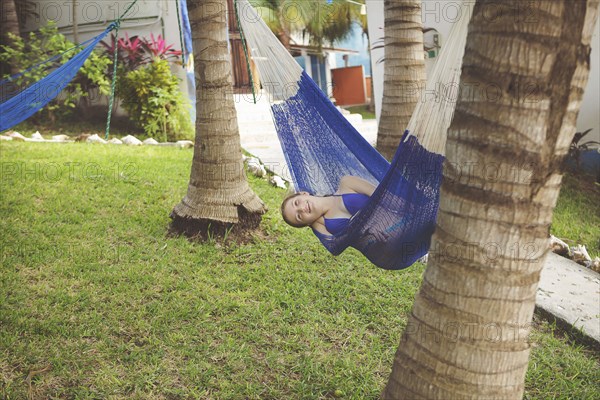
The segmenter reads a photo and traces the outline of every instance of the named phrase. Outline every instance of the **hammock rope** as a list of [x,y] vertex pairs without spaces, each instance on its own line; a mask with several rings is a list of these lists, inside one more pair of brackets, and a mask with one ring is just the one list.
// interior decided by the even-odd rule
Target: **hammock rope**
[[186,62],[185,58],[184,43],[183,35],[180,9],[180,5],[179,0],[177,0],[175,5],[176,9],[177,18],[179,29],[179,36],[181,52],[182,66],[185,66]]
[[111,119],[116,87],[117,79],[118,48],[118,35],[120,27],[120,23],[138,0],[134,0],[126,9],[121,15],[121,16],[112,23],[115,32],[113,60],[113,66],[111,86],[110,94],[108,98],[108,102],[107,119],[105,133],[105,140],[108,140],[110,131],[110,127]]
[[[391,164],[386,161],[360,134],[337,109],[323,92],[299,65],[266,25],[260,16],[247,0],[236,0],[240,10],[240,22],[263,87],[269,98],[273,120],[296,190],[321,195],[335,193],[343,175],[359,176],[377,186],[366,207],[353,217],[344,231],[335,235],[324,235],[314,232],[327,250],[336,256],[348,247],[354,247],[364,254],[373,264],[385,269],[402,269],[411,265],[428,251],[438,210],[446,132],[453,114],[455,103],[439,93],[435,96],[424,96],[414,113]],[[436,83],[451,87],[460,80],[461,63],[471,7],[463,7],[463,17],[455,25],[446,45],[442,50],[427,85],[427,90],[437,90]]]
[[237,1],[234,1],[234,8],[240,36],[241,41],[245,57],[248,76],[249,76],[249,81],[251,88],[253,99],[254,104],[256,104],[256,97],[251,68],[250,63],[250,58],[248,52],[246,41],[243,30],[241,27],[241,24],[237,5]]
[[115,34],[113,54],[113,67],[111,85],[110,94],[108,98],[108,105],[106,126],[105,133],[105,140],[108,140],[109,135],[113,104],[115,95],[117,76],[118,49],[118,35],[120,23],[116,21],[114,31],[115,29]]

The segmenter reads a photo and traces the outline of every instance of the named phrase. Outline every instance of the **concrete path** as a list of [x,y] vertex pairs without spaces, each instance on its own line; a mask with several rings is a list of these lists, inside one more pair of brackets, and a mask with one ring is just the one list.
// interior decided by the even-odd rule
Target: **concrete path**
[[549,253],[542,272],[537,294],[536,305],[543,311],[552,315],[561,322],[565,322],[574,327],[582,330],[585,335],[590,337],[600,344],[600,274],[599,274],[557,254]]
[[[600,274],[585,268],[565,258],[550,252],[542,273],[537,295],[536,306],[560,321],[582,330],[584,334],[600,344]],[[290,175],[271,117],[269,105],[265,100],[259,100],[257,104],[246,101],[239,97],[236,102],[242,147],[250,153],[261,159],[267,169],[289,181]],[[346,117],[370,143],[374,144],[376,139],[377,125],[375,120],[364,120],[358,115],[350,115]]]

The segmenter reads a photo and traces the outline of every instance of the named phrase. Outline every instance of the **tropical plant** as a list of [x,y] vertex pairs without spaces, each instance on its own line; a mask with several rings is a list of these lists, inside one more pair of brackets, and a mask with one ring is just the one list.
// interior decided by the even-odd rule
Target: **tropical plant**
[[[40,80],[56,67],[66,62],[79,51],[65,36],[59,33],[57,27],[52,21],[40,29],[38,33],[30,32],[26,40],[19,36],[8,34],[12,42],[11,46],[1,46],[0,60],[10,62],[22,74],[13,78],[13,83],[18,87],[26,87]],[[94,88],[102,94],[108,94],[110,90],[110,82],[104,74],[111,62],[109,58],[97,52],[93,52],[83,65],[75,79],[67,86],[65,90],[38,113],[33,118],[48,119],[53,122],[60,116],[66,116],[72,114],[78,104],[79,100],[89,96],[89,91]],[[48,62],[53,57],[57,58]]]
[[112,34],[109,43],[102,41],[107,55],[113,55],[116,47],[117,55],[117,81],[116,96],[120,100],[130,119],[148,135],[155,136],[164,140],[173,140],[188,139],[193,137],[193,128],[189,114],[189,102],[179,88],[179,79],[172,73],[169,63],[182,54],[181,51],[173,49],[173,45],[167,45],[161,34],[156,37],[151,33],[150,39],[135,36],[131,37],[126,33],[124,37],[117,39]]
[[179,87],[179,80],[171,71],[169,61],[156,57],[148,64],[143,65],[119,78],[117,92],[122,102],[123,108],[128,112],[129,118],[133,121],[150,136],[160,137],[164,141],[169,141],[192,138],[193,130],[189,114],[189,102]]
[[330,2],[326,1],[325,4],[317,4],[313,11],[313,15],[309,18],[302,33],[309,36],[309,43],[320,50],[323,44],[328,44],[333,46],[336,41],[342,41],[348,38],[352,33],[352,26],[355,24],[362,24],[365,19],[360,13],[360,7],[345,0],[335,0]]
[[[499,89],[499,96],[490,97],[483,91],[459,98],[448,136],[446,155],[449,162],[445,167],[436,231],[433,237],[427,269],[394,360],[393,370],[382,398],[497,399],[521,399],[531,345],[528,341],[540,275],[549,247],[549,229],[561,182],[561,161],[575,132],[575,123],[590,68],[590,43],[598,12],[598,0],[562,0],[532,3],[527,16],[515,17],[513,7],[518,3],[478,0],[473,10],[463,63],[461,83],[490,84]],[[523,97],[523,87],[528,88],[527,97]],[[494,6],[494,18],[487,12]],[[458,166],[466,166],[460,174]]]
[[150,36],[150,40],[144,38],[144,47],[151,56],[153,58],[166,59],[164,60],[176,61],[176,59],[182,55],[182,51],[173,49],[174,44],[167,45],[165,41],[160,34],[155,38],[151,32]]
[[147,59],[146,50],[143,44],[143,40],[136,36],[130,37],[126,31],[125,36],[116,40],[115,34],[111,34],[110,44],[103,41],[100,42],[104,46],[108,56],[113,57],[115,49],[115,44],[117,47],[117,66],[123,71],[130,71],[134,70],[140,66],[147,63]]
[[181,51],[173,49],[174,44],[168,45],[160,33],[156,38],[151,32],[150,39],[134,36],[130,37],[126,31],[125,36],[116,40],[115,35],[111,33],[111,38],[109,43],[102,41],[101,42],[105,49],[106,53],[112,57],[116,44],[117,48],[117,53],[118,67],[127,72],[134,70],[141,66],[152,62],[155,58],[173,61],[183,53]]
[[581,170],[581,154],[593,148],[600,146],[600,142],[596,141],[589,141],[582,143],[580,143],[585,136],[590,133],[593,129],[590,128],[583,132],[577,132],[573,138],[570,145],[568,154],[569,158],[575,162],[575,166],[577,171]]
[[331,2],[325,0],[309,1],[287,0],[251,0],[251,4],[255,7],[258,13],[284,46],[289,50],[291,43],[292,34],[299,34],[308,39],[309,45],[314,46],[319,52],[326,43],[332,44],[336,41],[342,40],[351,34],[352,24],[365,20],[360,14],[360,7],[345,0],[335,0]]
[[193,38],[196,50],[194,64],[198,81],[196,91],[198,101],[197,106],[196,132],[193,162],[186,196],[174,208],[171,214],[173,230],[207,238],[213,235],[225,236],[232,230],[236,232],[257,227],[265,210],[264,204],[248,185],[244,172],[238,126],[232,91],[232,81],[231,60],[227,48],[227,0],[201,0],[187,3]]

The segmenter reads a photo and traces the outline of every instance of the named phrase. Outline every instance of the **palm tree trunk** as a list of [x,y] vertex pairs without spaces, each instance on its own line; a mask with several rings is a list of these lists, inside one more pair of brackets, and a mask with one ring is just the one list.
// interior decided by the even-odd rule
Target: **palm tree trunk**
[[78,8],[77,8],[79,0],[72,0],[72,9],[73,31],[73,39],[74,43],[79,44],[78,21]]
[[539,278],[549,246],[549,229],[562,178],[559,168],[575,132],[575,123],[589,71],[590,41],[598,10],[598,0],[559,0],[527,3],[527,10],[518,7],[524,3],[478,0],[469,29],[461,82],[463,95],[459,100],[446,147],[448,162],[445,169],[437,225],[422,286],[417,296],[394,361],[393,371],[383,395],[383,399],[522,399],[530,346],[528,339]]
[[377,150],[390,160],[394,154],[419,99],[421,89],[426,82],[420,0],[385,0],[384,10],[385,20],[385,41],[384,88],[377,140]]
[[2,28],[1,32],[2,38],[2,43],[7,44],[11,42],[7,34],[11,33],[17,36],[21,35],[20,34],[19,23],[15,0],[1,0],[0,4],[2,12]]
[[[1,14],[2,19],[1,23],[2,25],[0,41],[0,45],[12,45],[13,41],[8,34],[10,33],[16,36],[20,36],[19,21],[15,0],[0,0]],[[11,75],[18,73],[19,71],[17,67],[9,62],[8,71],[9,69]]]
[[265,210],[264,204],[250,188],[246,180],[243,165],[238,125],[232,90],[231,64],[227,43],[226,0],[204,0],[188,2],[194,48],[196,77],[198,77],[197,92],[197,112],[195,146],[190,179],[187,194],[172,212],[173,226],[176,230],[194,234],[209,230],[215,234],[221,234],[234,225],[238,229],[253,228],[257,227]]

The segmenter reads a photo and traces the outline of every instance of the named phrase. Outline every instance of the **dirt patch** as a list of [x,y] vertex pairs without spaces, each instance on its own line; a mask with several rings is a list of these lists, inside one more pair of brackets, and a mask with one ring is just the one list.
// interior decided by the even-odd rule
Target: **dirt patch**
[[168,235],[173,236],[184,235],[193,241],[202,242],[213,240],[220,244],[229,243],[246,244],[251,242],[257,236],[266,236],[260,226],[262,214],[258,213],[250,213],[244,208],[240,206],[238,208],[239,223],[228,223],[207,219],[201,219],[183,218],[172,213],[170,216],[172,220],[170,225]]
[[[597,198],[600,194],[600,184],[594,182],[594,177],[590,175],[583,173],[577,173],[569,172],[569,182],[568,184],[576,190],[579,191],[592,198]],[[565,179],[563,177],[563,184],[565,183]]]

